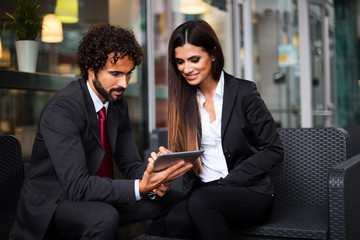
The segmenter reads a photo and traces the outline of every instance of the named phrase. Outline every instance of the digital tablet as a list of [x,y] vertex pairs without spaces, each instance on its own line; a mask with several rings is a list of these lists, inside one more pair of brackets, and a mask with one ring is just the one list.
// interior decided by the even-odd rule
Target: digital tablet
[[173,165],[182,160],[186,162],[192,163],[203,154],[204,150],[197,150],[193,151],[190,151],[178,152],[163,154],[159,155],[159,156],[155,162],[154,167],[154,171],[161,171]]

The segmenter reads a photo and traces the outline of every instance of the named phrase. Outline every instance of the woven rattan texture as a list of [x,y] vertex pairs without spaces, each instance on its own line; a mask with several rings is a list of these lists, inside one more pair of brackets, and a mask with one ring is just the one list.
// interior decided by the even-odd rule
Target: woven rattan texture
[[234,233],[243,237],[243,239],[247,239],[248,236],[261,236],[265,238],[265,236],[277,237],[280,239],[291,239],[295,238],[308,239],[327,239],[328,235],[328,210],[326,207],[308,206],[296,206],[282,205],[280,206],[275,206],[273,212],[268,221],[260,226],[246,229],[241,229],[234,231]]
[[282,204],[312,206],[327,206],[327,199],[328,191],[327,189],[329,169],[337,164],[346,160],[348,156],[349,140],[346,133],[340,129],[334,128],[295,128],[293,129],[279,129],[279,133],[285,150],[284,162],[274,169],[274,176],[276,199],[277,202]]
[[19,197],[19,193],[23,182],[24,176],[22,161],[22,157],[21,148],[19,141],[13,136],[9,135],[0,135],[0,198],[1,196],[0,205],[0,214],[14,214],[16,211],[17,202]]
[[329,195],[330,217],[330,235],[336,239],[347,239],[347,240],[354,239],[359,239],[360,235],[360,189],[359,185],[360,171],[360,155],[358,155],[353,157],[346,162],[339,165],[334,169],[331,169],[329,181]]
[[273,173],[275,188],[275,207],[272,214],[266,223],[258,227],[239,230],[238,239],[248,239],[248,236],[261,236],[266,240],[268,235],[270,239],[295,239],[299,238],[304,239],[329,239],[328,177],[330,169],[339,163],[344,162],[349,157],[349,136],[343,129],[333,128],[299,128],[297,129],[279,129],[279,133],[284,147],[284,159],[282,163],[276,167]]

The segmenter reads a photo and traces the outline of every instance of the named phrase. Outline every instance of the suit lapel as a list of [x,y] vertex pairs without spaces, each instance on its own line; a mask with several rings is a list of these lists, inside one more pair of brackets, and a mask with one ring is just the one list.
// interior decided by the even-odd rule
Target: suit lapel
[[223,138],[225,130],[231,114],[233,107],[235,103],[237,88],[238,90],[237,84],[238,86],[236,79],[232,76],[224,72],[224,81],[225,79],[224,88],[223,104],[222,115],[221,132],[222,138]]
[[86,84],[87,83],[82,80],[80,81],[81,85],[83,93],[84,93],[85,105],[89,121],[90,128],[97,141],[100,146],[102,146],[100,136],[99,128],[95,110],[93,101],[92,100]]

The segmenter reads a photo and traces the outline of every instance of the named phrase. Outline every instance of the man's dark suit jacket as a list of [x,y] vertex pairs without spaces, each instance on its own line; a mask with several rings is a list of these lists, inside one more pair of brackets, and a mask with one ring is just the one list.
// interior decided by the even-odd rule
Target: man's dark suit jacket
[[[245,187],[252,191],[268,194],[272,194],[273,190],[271,178],[271,170],[277,162],[282,161],[283,155],[283,148],[278,134],[276,125],[271,115],[256,88],[255,83],[245,80],[236,78],[224,72],[224,88],[222,118],[221,126],[222,146],[229,173],[225,178],[219,180],[217,184]],[[186,193],[191,188],[195,178],[191,171],[184,176],[184,189]]]
[[119,102],[109,104],[107,116],[107,129],[110,140],[115,161],[121,173],[123,173],[127,180],[113,180],[97,177],[96,174],[101,164],[105,152],[100,140],[100,136],[95,109],[85,81],[80,79],[72,82],[53,97],[45,107],[40,117],[34,143],[30,165],[20,197],[17,213],[17,218],[10,234],[11,240],[24,239],[42,239],[47,229],[57,205],[64,199],[68,199],[72,201],[100,201],[120,205],[132,205],[136,203],[133,179],[140,179],[145,169],[136,147],[129,119],[127,103],[124,98]]

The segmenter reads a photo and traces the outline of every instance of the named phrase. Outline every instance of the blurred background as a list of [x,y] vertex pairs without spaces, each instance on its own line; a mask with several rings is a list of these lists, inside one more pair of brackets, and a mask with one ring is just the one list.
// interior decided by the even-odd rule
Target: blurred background
[[61,31],[57,30],[58,40],[51,42],[42,38],[42,33],[36,38],[39,43],[36,70],[32,72],[19,71],[15,47],[16,37],[12,31],[13,23],[4,12],[13,13],[18,1],[0,0],[0,38],[0,133],[14,134],[21,142],[25,161],[29,158],[39,115],[43,107],[51,96],[69,82],[79,77],[79,70],[76,63],[77,46],[84,33],[94,24],[101,22],[107,22],[132,29],[143,48],[146,56],[145,60],[135,71],[125,94],[129,105],[132,124],[140,154],[149,147],[149,133],[154,129],[167,127],[167,44],[171,33],[179,24],[192,19],[204,19],[214,28],[221,42],[225,57],[225,71],[238,77],[250,80],[255,82],[262,97],[280,128],[297,127],[345,127],[359,125],[359,72],[360,0],[166,0],[110,0],[106,1],[84,0],[40,0],[40,15],[55,14],[60,20],[60,13],[65,11],[71,18],[61,20]]

